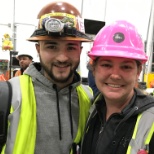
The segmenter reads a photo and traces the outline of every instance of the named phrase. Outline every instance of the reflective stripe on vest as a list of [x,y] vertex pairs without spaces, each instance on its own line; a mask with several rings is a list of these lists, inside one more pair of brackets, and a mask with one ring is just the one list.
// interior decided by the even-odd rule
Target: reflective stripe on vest
[[137,152],[141,149],[145,149],[148,153],[149,148],[149,144],[151,139],[154,132],[154,107],[151,108],[145,111],[141,114],[138,115],[136,124],[134,130],[132,138],[130,142],[127,150],[127,154],[137,154]]
[[78,129],[76,137],[74,141],[75,143],[79,143],[81,140],[81,138],[83,134],[85,127],[86,122],[89,114],[89,110],[91,105],[92,95],[92,91],[89,91],[92,89],[88,89],[90,88],[85,86],[81,85],[83,86],[79,86],[77,87],[77,91],[79,98],[79,107],[80,111],[79,115],[80,113],[79,124]]
[[[25,75],[19,77],[20,79],[20,84],[22,96],[22,101],[20,117],[19,121],[18,130],[16,136],[15,145],[13,150],[13,154],[34,154],[35,145],[36,133],[36,102],[35,98],[34,89],[31,78],[29,76]],[[24,148],[23,146],[24,144]]]
[[[87,86],[82,85],[77,87],[77,91],[79,99],[79,109],[80,109],[79,111],[80,113],[78,130],[77,129],[77,134],[74,140],[74,143],[78,144],[81,140],[81,139],[83,136],[86,123],[87,119],[89,115],[89,111],[92,101],[93,97],[92,90]],[[72,151],[71,149],[70,154],[73,154],[73,150]]]
[[[36,121],[36,103],[34,89],[31,77],[30,77],[27,75],[21,75],[23,76],[19,76],[22,98],[21,111],[19,119],[18,128],[17,132],[14,146],[12,154],[34,154],[35,148],[36,132],[37,128]],[[77,143],[79,142],[83,134],[84,128],[89,112],[88,112],[91,105],[92,96],[93,95],[88,92],[89,90],[83,86],[79,86],[77,87],[77,91],[79,98],[79,105],[80,109],[79,118],[79,124],[76,137],[75,138],[74,142]]]

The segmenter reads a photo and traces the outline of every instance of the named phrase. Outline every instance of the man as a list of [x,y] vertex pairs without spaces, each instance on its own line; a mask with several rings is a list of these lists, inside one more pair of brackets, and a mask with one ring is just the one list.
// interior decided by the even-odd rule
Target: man
[[36,48],[40,59],[40,63],[32,63],[27,69],[22,76],[17,77],[10,80],[13,89],[12,102],[12,108],[14,112],[9,115],[9,127],[6,145],[4,149],[4,153],[27,154],[60,154],[77,153],[78,147],[80,143],[87,117],[89,113],[88,111],[91,105],[92,95],[92,90],[87,86],[81,85],[81,78],[76,70],[79,64],[81,51],[82,49],[81,42],[90,42],[91,40],[87,37],[83,31],[84,29],[80,13],[78,11],[74,6],[65,2],[53,2],[43,7],[38,15],[39,21],[38,28],[28,40],[31,41],[36,42]]
[[139,90],[138,88],[134,88],[142,70],[142,65],[146,63],[147,57],[144,51],[144,44],[136,28],[130,23],[126,21],[121,20],[113,23],[102,28],[96,36],[93,46],[90,52],[88,53],[89,57],[93,59],[92,68],[96,83],[98,90],[99,88],[100,94],[95,98],[93,110],[88,120],[82,145],[82,154],[154,154],[154,97],[146,95]]
[[15,76],[18,76],[23,74],[23,73],[32,62],[33,58],[32,55],[29,54],[27,50],[27,52],[23,51],[21,51],[21,53],[20,51],[16,57],[19,62],[20,68],[20,70],[16,71]]

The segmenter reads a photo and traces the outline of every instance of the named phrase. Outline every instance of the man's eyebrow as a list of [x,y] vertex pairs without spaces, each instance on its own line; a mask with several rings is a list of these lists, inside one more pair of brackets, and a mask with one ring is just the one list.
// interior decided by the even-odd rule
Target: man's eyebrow
[[59,43],[53,42],[45,42],[45,44],[55,44],[55,45]]
[[[49,41],[44,43],[47,45],[49,44],[58,45],[58,43],[57,42],[53,42]],[[78,43],[67,43],[67,45],[79,46]]]
[[79,46],[77,43],[69,43],[66,45],[72,45]]

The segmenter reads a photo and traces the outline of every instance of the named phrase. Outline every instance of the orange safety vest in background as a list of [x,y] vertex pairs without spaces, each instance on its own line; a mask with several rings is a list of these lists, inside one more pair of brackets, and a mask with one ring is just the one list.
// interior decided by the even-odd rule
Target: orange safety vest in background
[[4,74],[1,74],[0,77],[0,81],[6,81],[5,76],[4,78]]
[[17,70],[19,71],[16,71],[15,76],[19,76],[23,74],[22,73],[21,70]]

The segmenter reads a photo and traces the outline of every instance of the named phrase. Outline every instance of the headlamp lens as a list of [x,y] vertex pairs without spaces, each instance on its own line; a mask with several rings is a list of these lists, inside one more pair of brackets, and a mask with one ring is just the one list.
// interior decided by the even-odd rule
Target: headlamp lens
[[64,27],[64,23],[63,23],[58,19],[53,18],[49,18],[44,21],[46,22],[43,22],[44,26],[46,30],[46,31],[53,32],[61,32],[62,31]]

